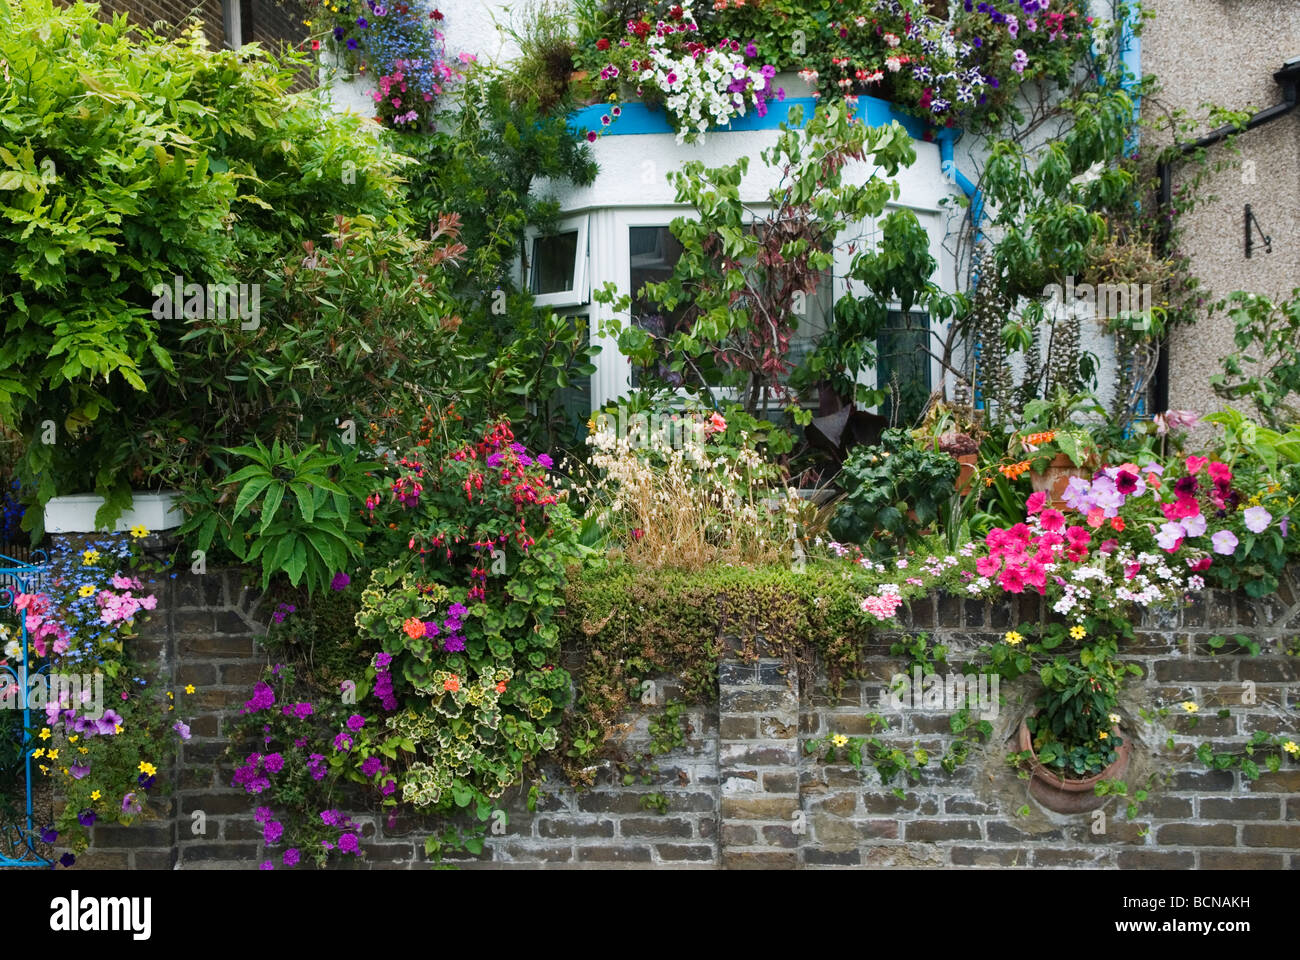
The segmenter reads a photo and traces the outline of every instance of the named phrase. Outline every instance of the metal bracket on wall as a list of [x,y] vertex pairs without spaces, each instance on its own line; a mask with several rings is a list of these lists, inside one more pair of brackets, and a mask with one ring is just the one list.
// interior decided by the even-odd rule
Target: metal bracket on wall
[[1252,226],[1258,231],[1263,240],[1266,253],[1272,254],[1271,236],[1265,234],[1258,220],[1253,213],[1251,204],[1246,204],[1244,221],[1245,239],[1245,255],[1247,259],[1252,258],[1254,243],[1254,238]]

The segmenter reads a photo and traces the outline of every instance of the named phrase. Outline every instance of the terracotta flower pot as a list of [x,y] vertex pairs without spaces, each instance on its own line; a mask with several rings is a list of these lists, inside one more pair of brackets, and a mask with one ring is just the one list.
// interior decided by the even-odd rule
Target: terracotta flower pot
[[1067,455],[1059,452],[1042,472],[1030,471],[1031,488],[1036,492],[1048,492],[1052,507],[1059,509],[1064,506],[1063,493],[1071,477],[1091,478],[1092,471],[1086,468],[1076,466]]
[[[1043,806],[1055,812],[1066,814],[1085,812],[1102,807],[1108,798],[1096,796],[1094,789],[1099,781],[1120,779],[1124,776],[1130,760],[1131,746],[1127,738],[1117,749],[1117,759],[1098,774],[1082,779],[1063,778],[1040,762],[1033,750],[1032,737],[1026,722],[1022,721],[1019,729],[1018,740],[1020,750],[1029,752],[1032,756],[1031,767],[1030,794]],[[1121,731],[1115,726],[1111,734],[1118,737]]]
[[960,472],[955,484],[956,493],[963,495],[968,492],[977,469],[978,459],[978,454],[963,454],[955,456],[960,465]]

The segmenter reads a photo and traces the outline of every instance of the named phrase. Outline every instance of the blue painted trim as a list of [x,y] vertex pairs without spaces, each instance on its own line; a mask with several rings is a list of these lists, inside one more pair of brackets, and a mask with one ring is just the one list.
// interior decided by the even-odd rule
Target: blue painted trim
[[[1121,59],[1126,75],[1123,85],[1125,90],[1131,90],[1139,84],[1143,76],[1141,58],[1141,40],[1135,31],[1139,20],[1139,12],[1136,2],[1130,8],[1121,26],[1120,47]],[[1134,96],[1134,120],[1132,136],[1125,145],[1130,154],[1137,150],[1140,140],[1140,129],[1138,125],[1141,105],[1141,96]]]
[[[619,103],[621,114],[604,131],[604,136],[658,134],[675,134],[665,110],[650,108],[638,101]],[[766,115],[761,117],[751,107],[744,116],[733,119],[725,128],[718,128],[720,132],[746,132],[778,129],[781,123],[786,122],[791,108],[797,105],[802,107],[805,119],[811,116],[818,102],[816,98],[804,97],[769,101]],[[885,126],[894,121],[899,122],[914,139],[921,140],[933,129],[920,118],[901,112],[891,102],[868,96],[859,96],[856,114],[871,126]],[[608,114],[613,104],[593,104],[569,114],[569,126],[580,131],[601,131],[601,117]]]
[[[936,136],[940,151],[941,168],[945,175],[950,177],[970,200],[970,215],[974,232],[973,252],[978,250],[985,238],[982,229],[985,210],[982,192],[973,181],[958,169],[955,163],[955,144],[964,131],[954,128],[939,130]],[[975,409],[983,409],[983,400],[976,382],[973,386],[972,402]],[[972,293],[977,289],[979,281],[979,272],[976,268],[972,273],[971,289]],[[977,341],[975,348],[976,354],[975,359],[978,364],[979,345]]]

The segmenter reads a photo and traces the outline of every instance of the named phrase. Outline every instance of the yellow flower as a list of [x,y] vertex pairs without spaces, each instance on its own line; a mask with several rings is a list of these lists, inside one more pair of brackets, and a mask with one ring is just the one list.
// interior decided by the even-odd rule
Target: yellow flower
[[82,561],[83,565],[92,565],[99,561],[100,555],[98,551],[93,549],[88,549],[82,552]]
[[51,735],[51,731],[47,728],[42,728],[39,734],[39,738],[43,740],[49,739]]
[[193,684],[187,684],[184,691],[188,694],[192,694],[195,692],[195,688]]
[[83,746],[82,747],[78,747],[78,749],[79,753],[84,754],[88,753],[88,748],[87,748]]
[[67,737],[69,743],[74,743],[80,738],[74,734]]
[[1289,754],[1293,756],[1300,756],[1300,745],[1293,741],[1289,740],[1285,743],[1284,742],[1282,749]]
[[848,743],[848,739],[845,735],[837,734],[832,737],[832,742],[835,747],[843,747]]
[[141,761],[138,766],[138,770],[148,776],[154,776],[156,773],[156,767],[152,764],[145,761]]
[[1024,638],[1018,631],[1008,631],[1004,637],[1005,642],[1011,645],[1017,645],[1023,642]]
[[131,537],[137,539],[147,536],[149,532],[145,526],[138,524],[131,526],[129,532]]
[[92,801],[96,801],[100,799],[102,795],[99,790],[94,790],[90,796]]
[[92,595],[95,591],[94,585],[90,584],[83,584],[78,590],[78,595],[84,598]]
[[46,765],[40,764],[42,765],[38,765],[40,770],[42,774],[48,775],[49,769]]
[[121,724],[115,724],[115,734],[120,734],[123,728]]
[[167,694],[168,699],[170,700],[174,699],[174,694],[170,691],[168,691]]
[[38,759],[44,756],[45,752],[45,748],[39,748],[34,751],[33,752],[32,756]]
[[1106,731],[1100,731],[1098,734],[1098,739],[1103,740],[1108,739],[1109,735]]
[[47,757],[52,760],[54,759],[58,759],[59,751],[58,749],[50,749],[47,753]]
[[1184,710],[1189,714],[1194,714],[1199,710],[1199,706],[1195,703],[1191,701],[1184,701],[1181,705]]
[[1072,639],[1077,641],[1083,639],[1086,635],[1086,629],[1080,625],[1078,625],[1071,627],[1069,634]]

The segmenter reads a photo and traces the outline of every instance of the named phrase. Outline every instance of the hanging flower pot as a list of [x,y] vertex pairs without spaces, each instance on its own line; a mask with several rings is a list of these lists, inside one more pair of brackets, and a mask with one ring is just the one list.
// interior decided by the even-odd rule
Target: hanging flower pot
[[[1122,779],[1128,768],[1131,750],[1130,743],[1126,740],[1116,749],[1117,759],[1100,772],[1089,777],[1077,779],[1063,777],[1040,762],[1033,748],[1033,738],[1026,722],[1022,720],[1018,734],[1019,751],[1030,753],[1030,794],[1043,806],[1057,813],[1072,814],[1090,811],[1103,806],[1109,798],[1095,794],[1095,785],[1104,780]],[[1121,733],[1118,727],[1113,727],[1110,735],[1119,738]]]

